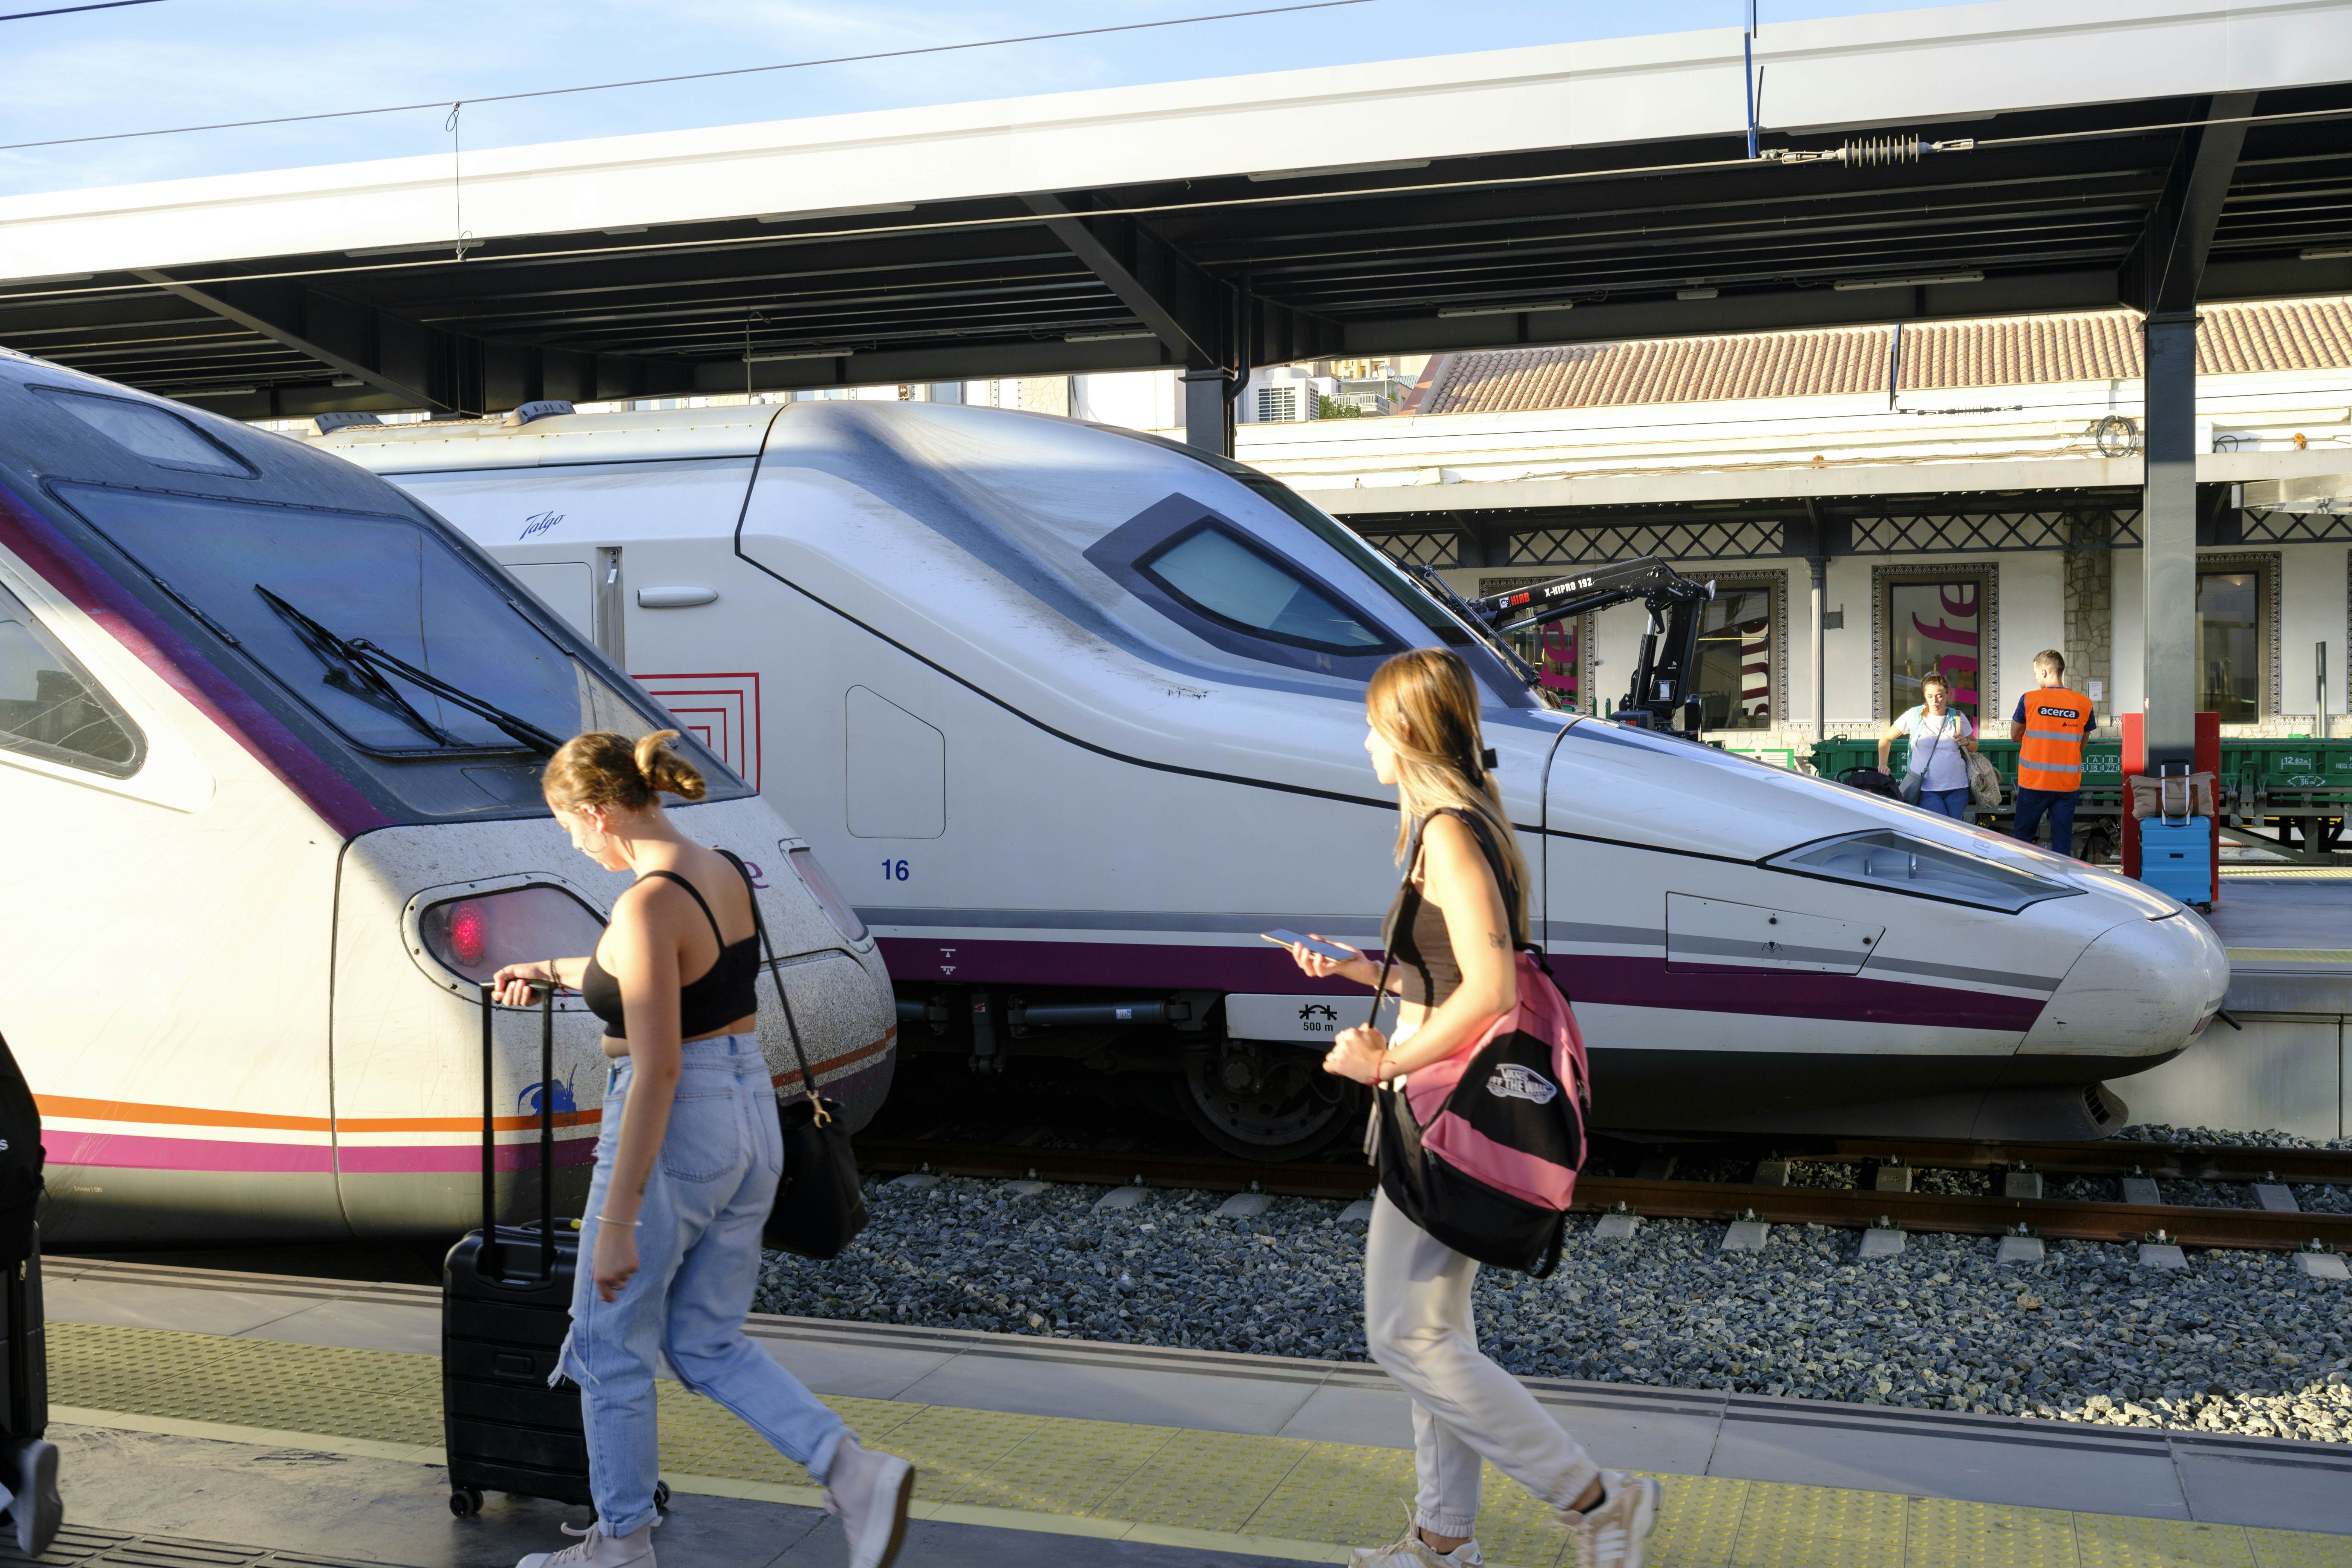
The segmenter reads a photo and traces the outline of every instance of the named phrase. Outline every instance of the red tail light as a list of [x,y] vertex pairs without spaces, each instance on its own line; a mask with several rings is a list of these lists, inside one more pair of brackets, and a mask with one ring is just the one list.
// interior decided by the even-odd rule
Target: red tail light
[[469,970],[479,966],[488,949],[488,921],[485,911],[479,903],[467,902],[457,906],[449,916],[447,932],[450,952],[461,968]]
[[582,955],[592,952],[602,934],[603,921],[569,892],[547,885],[526,885],[432,904],[421,912],[417,925],[424,947],[435,961],[469,980],[485,981],[506,963]]

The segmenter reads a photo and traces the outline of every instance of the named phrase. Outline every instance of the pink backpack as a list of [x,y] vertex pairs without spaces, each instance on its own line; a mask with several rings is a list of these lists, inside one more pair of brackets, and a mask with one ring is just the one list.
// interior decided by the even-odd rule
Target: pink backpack
[[[1404,1090],[1376,1089],[1374,1133],[1381,1190],[1402,1214],[1445,1245],[1486,1264],[1546,1277],[1557,1265],[1565,1219],[1586,1150],[1590,1066],[1572,1008],[1539,947],[1523,942],[1515,959],[1518,1005],[1454,1054],[1409,1074]],[[1509,903],[1510,884],[1482,820],[1456,812],[1478,837]],[[1408,888],[1420,849],[1417,833],[1405,878]],[[1378,994],[1384,993],[1389,960],[1384,957]],[[1386,952],[1393,952],[1393,931],[1385,937]],[[1409,900],[1397,913],[1410,921]]]

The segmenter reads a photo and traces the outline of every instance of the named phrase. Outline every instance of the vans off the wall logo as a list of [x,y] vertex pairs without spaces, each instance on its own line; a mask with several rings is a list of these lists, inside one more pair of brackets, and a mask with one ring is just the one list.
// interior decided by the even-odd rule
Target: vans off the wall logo
[[1543,1076],[1518,1063],[1503,1063],[1496,1068],[1486,1085],[1487,1092],[1499,1098],[1519,1098],[1538,1105],[1547,1104],[1559,1094],[1558,1087]]

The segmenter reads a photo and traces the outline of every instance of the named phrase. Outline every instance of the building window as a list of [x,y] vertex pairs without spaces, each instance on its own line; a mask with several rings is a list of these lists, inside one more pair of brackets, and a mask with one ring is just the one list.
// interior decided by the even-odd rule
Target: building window
[[1716,598],[1703,607],[1696,662],[1689,689],[1702,705],[1703,730],[1765,730],[1776,723],[1777,659],[1780,617],[1777,581],[1727,582],[1718,579]]
[[2198,647],[2200,710],[2217,712],[2224,724],[2254,724],[2263,717],[2263,695],[2267,689],[2263,630],[2266,608],[2262,573],[2252,568],[2201,569],[2197,577]]
[[1934,672],[1950,681],[1953,706],[1978,721],[1994,697],[1986,676],[1991,628],[1991,574],[1990,570],[1905,571],[1897,574],[1880,569],[1878,622],[1882,641],[1880,699],[1883,717],[1892,718],[1920,703],[1924,678]]

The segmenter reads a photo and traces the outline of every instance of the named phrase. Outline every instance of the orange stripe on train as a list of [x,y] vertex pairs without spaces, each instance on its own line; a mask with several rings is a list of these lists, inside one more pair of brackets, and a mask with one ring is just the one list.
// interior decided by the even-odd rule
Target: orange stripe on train
[[[35,1096],[44,1117],[110,1122],[223,1127],[322,1132],[338,1131],[359,1133],[418,1131],[468,1132],[480,1129],[479,1117],[329,1118],[183,1107],[46,1094]],[[895,1025],[880,1039],[829,1060],[824,1067],[836,1070],[873,1058],[890,1047],[898,1032]],[[558,1127],[573,1127],[601,1122],[601,1110],[558,1112],[553,1119]],[[536,1114],[495,1118],[493,1124],[499,1131],[522,1131],[538,1128],[541,1119]],[[772,1078],[777,1088],[798,1082],[801,1075],[796,1068]]]

